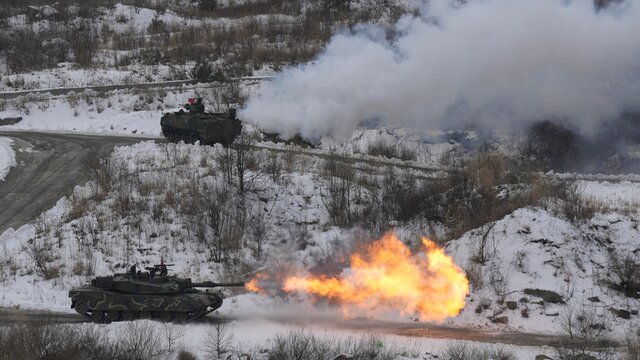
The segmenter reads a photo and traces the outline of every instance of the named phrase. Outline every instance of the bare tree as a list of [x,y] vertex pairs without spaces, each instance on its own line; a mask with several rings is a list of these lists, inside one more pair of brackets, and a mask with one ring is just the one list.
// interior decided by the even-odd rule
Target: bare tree
[[[238,186],[240,194],[243,195],[247,190],[254,191],[255,189],[256,182],[262,174],[256,158],[255,150],[253,145],[258,135],[257,129],[255,132],[247,132],[244,128],[241,133],[236,139],[233,146],[235,151],[235,162],[236,174],[238,181]],[[252,175],[248,176],[250,171],[252,171]]]
[[353,219],[352,199],[352,193],[355,186],[354,182],[355,172],[351,166],[333,159],[325,161],[324,168],[324,173],[328,181],[325,192],[321,192],[321,199],[327,212],[335,225],[342,226],[352,224]]
[[230,332],[224,319],[219,319],[207,332],[204,347],[210,359],[221,359],[225,354],[229,353],[232,349],[233,334]]
[[216,157],[216,159],[218,166],[222,171],[224,175],[224,179],[226,180],[227,184],[231,185],[233,184],[234,164],[235,161],[234,152],[232,152],[231,148],[227,147]]
[[176,345],[184,335],[184,331],[179,327],[174,324],[168,323],[164,323],[162,330],[162,334],[165,340],[166,350],[169,354],[176,350]]
[[241,247],[245,232],[247,231],[247,212],[244,202],[242,198],[236,197],[224,187],[217,184],[205,186],[203,190],[199,192],[201,212],[197,214],[198,221],[202,221],[202,224],[206,226],[206,232],[203,238],[209,246],[211,251],[212,260],[218,262],[225,260],[229,251],[237,250]]
[[71,48],[72,48],[74,53],[76,62],[83,67],[89,67],[97,49],[98,41],[98,32],[94,24],[89,20],[82,20],[76,24],[76,26],[70,31],[69,35]]
[[250,220],[250,229],[251,241],[253,245],[253,252],[255,257],[259,259],[262,255],[263,248],[264,242],[267,237],[268,230],[266,222],[264,219],[263,215],[258,212],[259,210],[249,216]]

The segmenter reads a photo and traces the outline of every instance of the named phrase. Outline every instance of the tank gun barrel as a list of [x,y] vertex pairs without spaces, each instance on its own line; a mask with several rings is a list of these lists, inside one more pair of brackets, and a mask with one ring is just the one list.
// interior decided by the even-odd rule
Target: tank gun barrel
[[205,281],[203,282],[196,282],[191,284],[192,287],[211,287],[209,288],[218,287],[245,287],[245,282],[221,283],[209,281]]

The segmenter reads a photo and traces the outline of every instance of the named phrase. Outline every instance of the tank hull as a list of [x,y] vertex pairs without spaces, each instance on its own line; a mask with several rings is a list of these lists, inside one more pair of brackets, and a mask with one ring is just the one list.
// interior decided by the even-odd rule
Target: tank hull
[[211,145],[219,143],[225,146],[230,145],[241,132],[242,128],[241,122],[232,115],[215,113],[200,113],[178,112],[164,114],[161,119],[161,126],[163,135],[170,141],[175,142],[184,141],[187,143],[193,143],[199,140],[201,144]]
[[200,318],[220,307],[223,299],[216,293],[207,293],[196,290],[192,290],[186,293],[174,294],[125,294],[90,286],[71,289],[69,295],[72,301],[71,307],[81,314],[96,322],[107,322],[148,318],[166,321],[184,322]]

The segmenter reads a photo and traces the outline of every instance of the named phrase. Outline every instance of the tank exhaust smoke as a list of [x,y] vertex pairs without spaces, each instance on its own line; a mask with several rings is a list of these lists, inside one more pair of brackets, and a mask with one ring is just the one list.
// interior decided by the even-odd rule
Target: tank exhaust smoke
[[640,110],[640,3],[626,0],[598,10],[592,0],[472,0],[463,5],[452,5],[453,1],[423,1],[420,17],[404,16],[397,25],[397,36],[387,41],[385,28],[364,24],[352,32],[335,35],[323,53],[312,63],[287,69],[260,90],[241,112],[240,116],[267,131],[280,133],[285,138],[297,133],[308,139],[317,139],[323,136],[348,137],[356,125],[376,124],[431,128],[459,127],[469,123],[486,128],[517,128],[538,119],[560,119],[587,133],[625,112]]

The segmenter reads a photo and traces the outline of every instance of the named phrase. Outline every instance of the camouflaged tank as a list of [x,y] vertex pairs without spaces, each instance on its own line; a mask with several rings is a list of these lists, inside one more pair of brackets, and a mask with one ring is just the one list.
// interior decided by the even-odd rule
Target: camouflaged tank
[[201,282],[192,282],[190,278],[180,278],[167,275],[167,265],[156,265],[152,267],[147,267],[148,272],[136,272],[134,266],[128,273],[94,278],[88,285],[71,289],[68,294],[72,301],[71,308],[95,322],[108,322],[124,320],[147,319],[154,319],[165,321],[185,322],[191,320],[200,318],[220,307],[223,301],[221,295],[215,292],[202,291],[195,288],[240,287],[245,283],[217,283],[209,281]]
[[187,111],[182,111],[170,113],[165,113],[161,118],[161,126],[163,135],[170,141],[175,142],[183,141],[186,143],[194,143],[199,140],[201,144],[212,145],[218,143],[228,147],[242,131],[242,123],[237,119],[235,109],[231,109],[228,113],[194,113]]

